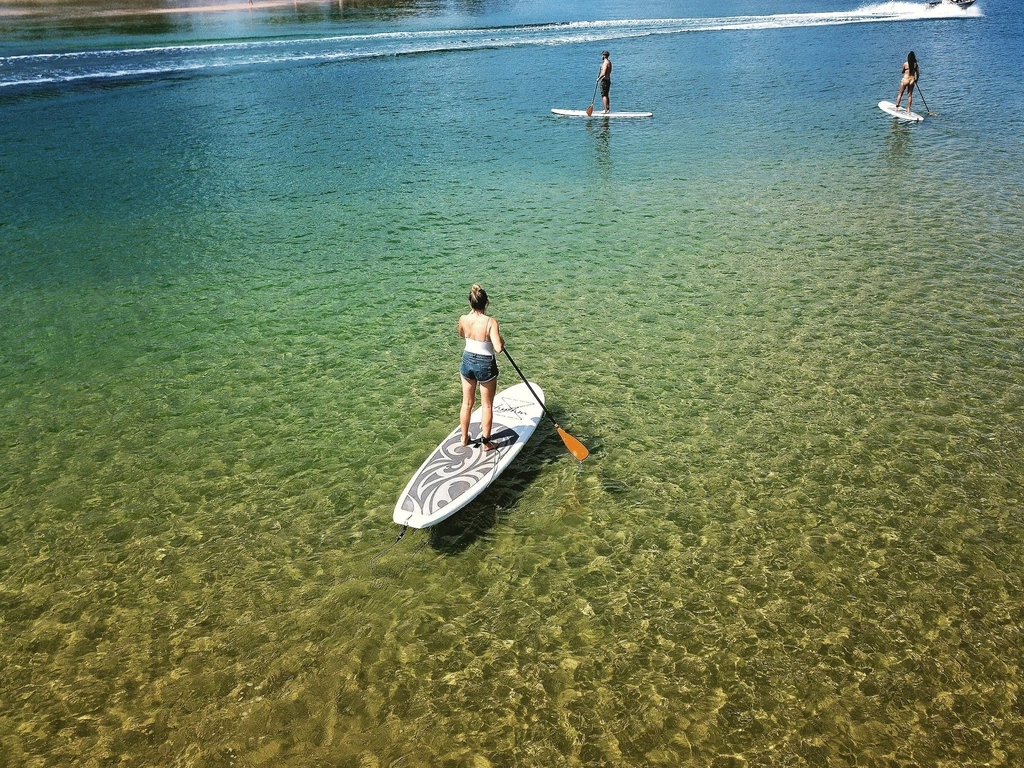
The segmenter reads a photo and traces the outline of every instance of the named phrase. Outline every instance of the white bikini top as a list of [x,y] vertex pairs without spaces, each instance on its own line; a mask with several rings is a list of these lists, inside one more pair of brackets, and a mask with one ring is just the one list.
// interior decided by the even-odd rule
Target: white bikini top
[[494,348],[492,342],[488,341],[477,341],[467,337],[465,340],[465,351],[475,354],[484,355],[494,357]]
[[[494,350],[493,343],[489,340],[483,341],[479,341],[472,339],[467,336],[465,339],[465,351],[473,354],[484,355],[494,357]],[[489,335],[490,319],[488,319],[486,331]]]

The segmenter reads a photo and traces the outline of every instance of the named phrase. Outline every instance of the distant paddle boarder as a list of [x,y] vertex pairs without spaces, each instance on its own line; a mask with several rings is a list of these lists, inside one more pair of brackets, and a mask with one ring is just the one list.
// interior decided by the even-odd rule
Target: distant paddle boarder
[[602,60],[598,77],[597,78],[597,83],[600,87],[605,113],[610,113],[610,95],[612,64],[610,60],[610,52],[606,50],[602,52]]
[[461,316],[458,323],[458,334],[465,339],[465,347],[460,368],[463,396],[463,400],[460,414],[461,444],[465,446],[470,444],[469,431],[470,420],[474,408],[477,386],[481,392],[481,433],[480,445],[485,452],[498,447],[490,440],[493,415],[493,402],[497,387],[499,373],[495,355],[502,352],[504,345],[496,319],[485,314],[489,301],[486,291],[480,285],[474,284],[469,295],[471,312]]
[[913,91],[919,77],[919,68],[914,51],[910,51],[906,60],[902,66],[902,78],[899,89],[897,99],[895,103],[895,109],[899,110],[904,91],[907,91],[908,99],[907,112],[912,112],[912,107]]

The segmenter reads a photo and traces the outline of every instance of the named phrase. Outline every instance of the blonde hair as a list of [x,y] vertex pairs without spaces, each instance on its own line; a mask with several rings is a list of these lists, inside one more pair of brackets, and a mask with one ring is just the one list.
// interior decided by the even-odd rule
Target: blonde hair
[[486,291],[478,284],[474,284],[471,289],[469,296],[469,302],[472,309],[482,312],[486,310],[489,300]]

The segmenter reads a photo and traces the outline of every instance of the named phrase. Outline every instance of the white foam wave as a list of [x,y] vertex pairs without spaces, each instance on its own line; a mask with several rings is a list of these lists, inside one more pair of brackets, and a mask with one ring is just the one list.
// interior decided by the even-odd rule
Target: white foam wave
[[850,11],[699,18],[584,21],[517,27],[392,32],[299,39],[225,42],[63,53],[48,53],[0,57],[0,87],[25,86],[95,79],[154,77],[192,71],[293,62],[329,61],[434,52],[535,45],[564,45],[648,36],[715,31],[772,29],[949,18],[967,15],[980,16],[975,7],[964,10],[946,2],[935,6],[894,0],[864,6]]

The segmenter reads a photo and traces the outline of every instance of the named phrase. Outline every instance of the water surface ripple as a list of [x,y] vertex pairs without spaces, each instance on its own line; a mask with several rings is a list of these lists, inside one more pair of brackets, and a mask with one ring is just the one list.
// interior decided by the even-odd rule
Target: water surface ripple
[[[597,4],[588,23],[508,25],[480,10],[479,23],[359,31],[382,52],[407,32],[421,56],[335,57],[355,36],[335,19],[298,42],[266,20],[263,40],[204,45],[201,30],[177,31],[161,50],[175,76],[101,78],[103,52],[59,85],[7,87],[0,100],[0,454],[0,766],[1010,766],[1024,763],[1021,691],[1024,614],[1024,345],[1021,10],[1002,0],[978,0],[983,14],[874,24],[807,23],[807,2],[769,19],[740,1],[707,19],[623,21],[622,3]],[[544,387],[556,418],[593,452],[580,466],[547,424],[487,494],[436,528],[399,536],[390,511],[413,470],[454,425],[458,406],[456,320],[472,282],[485,284],[518,364]],[[551,106],[586,107],[602,46],[616,61],[615,106],[653,109],[653,121],[559,120]],[[919,125],[897,124],[874,107],[894,93],[908,45],[919,54],[931,117]],[[89,36],[69,47],[146,58]],[[1002,119],[978,121],[977,92],[989,93]],[[473,27],[510,44],[452,43]],[[189,57],[211,70],[224,55],[232,62],[212,75],[182,72]],[[815,9],[814,16],[863,18],[881,11]],[[38,67],[74,72],[74,55]]]

